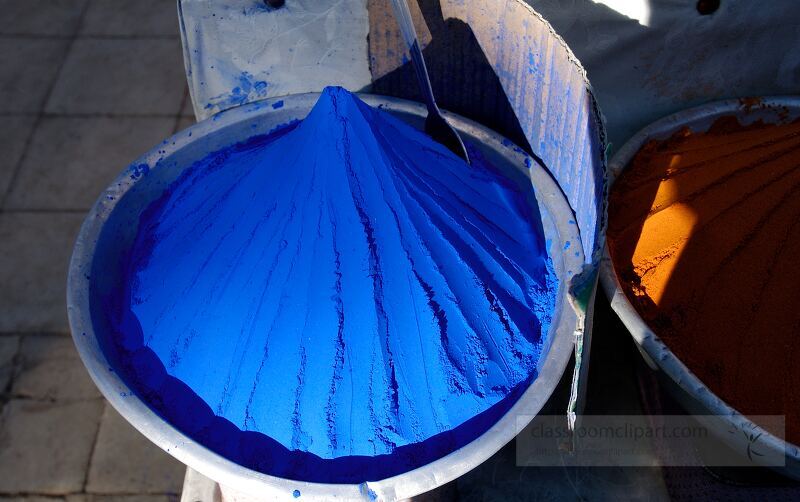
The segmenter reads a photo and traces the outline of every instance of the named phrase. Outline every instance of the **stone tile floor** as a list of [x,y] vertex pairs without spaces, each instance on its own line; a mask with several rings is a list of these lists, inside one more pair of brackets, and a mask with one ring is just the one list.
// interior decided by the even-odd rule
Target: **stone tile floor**
[[102,189],[136,156],[193,121],[184,78],[175,0],[0,0],[0,500],[81,502],[104,501],[149,502],[175,500],[180,492],[185,468],[138,433],[105,402],[86,373],[68,333],[65,299],[67,264],[76,234],[84,215]]

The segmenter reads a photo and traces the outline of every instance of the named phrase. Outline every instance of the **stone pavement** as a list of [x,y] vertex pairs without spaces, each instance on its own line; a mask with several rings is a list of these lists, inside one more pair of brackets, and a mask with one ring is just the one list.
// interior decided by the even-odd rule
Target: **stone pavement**
[[105,402],[86,373],[69,335],[65,299],[67,265],[76,233],[85,214],[101,191],[128,163],[166,137],[193,121],[187,93],[177,26],[176,0],[0,0],[0,500],[90,502],[113,501],[148,502],[175,500],[180,492],[185,468],[138,433]]

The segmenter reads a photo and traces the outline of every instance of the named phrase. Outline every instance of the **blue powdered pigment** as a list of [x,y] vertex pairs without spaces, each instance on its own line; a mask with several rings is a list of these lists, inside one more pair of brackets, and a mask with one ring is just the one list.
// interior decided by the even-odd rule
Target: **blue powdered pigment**
[[292,479],[322,482],[358,482],[385,478],[428,463],[474,440],[502,416],[534,379],[554,308],[557,282],[550,265],[532,189],[504,177],[472,150],[471,167],[422,133],[339,88],[327,88],[305,121],[218,151],[189,167],[141,216],[136,240],[122,258],[118,290],[102,299],[111,334],[103,345],[107,356],[126,381],[157,413],[198,442],[234,461],[261,472]]

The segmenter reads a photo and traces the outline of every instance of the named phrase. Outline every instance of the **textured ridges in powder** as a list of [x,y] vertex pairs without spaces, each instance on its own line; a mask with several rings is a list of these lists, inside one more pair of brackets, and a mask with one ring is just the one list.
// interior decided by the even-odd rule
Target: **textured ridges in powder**
[[[335,222],[331,219],[330,224],[332,249],[334,254],[334,270],[335,282],[333,300],[335,305],[337,320],[335,345],[336,344],[333,372],[325,412],[327,423],[327,433],[331,454],[337,450],[339,442],[336,428],[337,416],[340,410],[337,410],[335,398],[343,378],[342,372],[344,368],[345,356],[345,348],[344,331],[345,327],[344,306],[342,296],[342,286],[341,255],[338,248]],[[328,217],[332,218],[328,207]]]
[[642,316],[705,383],[732,405],[746,414],[786,414],[788,439],[800,442],[800,396],[793,382],[800,381],[798,328],[800,324],[800,312],[795,301],[800,295],[800,269],[797,265],[800,237],[800,122],[776,126],[757,123],[744,128],[730,118],[718,121],[707,134],[694,134],[684,130],[664,142],[651,142],[642,149],[614,187],[611,195],[608,238],[612,257],[624,286]]
[[306,451],[325,459],[352,455],[379,456],[460,426],[503,400],[533,378],[552,313],[557,282],[548,264],[539,220],[526,194],[478,159],[469,167],[423,134],[359,101],[342,89],[328,89],[304,121],[274,141],[249,142],[212,155],[192,167],[143,218],[131,253],[130,298],[123,298],[141,326],[147,348],[166,364],[167,372],[189,386],[210,408],[240,429],[262,433],[290,450]]

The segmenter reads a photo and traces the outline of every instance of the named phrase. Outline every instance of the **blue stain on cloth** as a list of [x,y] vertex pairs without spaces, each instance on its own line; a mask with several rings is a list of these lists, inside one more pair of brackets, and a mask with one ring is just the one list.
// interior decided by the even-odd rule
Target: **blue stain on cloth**
[[558,284],[550,264],[532,187],[511,181],[474,152],[471,167],[419,131],[340,88],[327,88],[305,120],[217,151],[186,169],[141,215],[137,235],[121,262],[119,288],[102,299],[103,314],[110,319],[104,351],[129,385],[160,415],[199,443],[247,467],[284,478],[321,482],[363,482],[399,474],[448,454],[482,434],[511,407],[535,377],[553,311]]
[[220,111],[252,101],[266,97],[267,93],[268,83],[262,80],[256,80],[254,76],[248,72],[241,72],[238,81],[238,85],[232,88],[230,92],[209,98],[209,102],[204,108],[211,110],[216,109]]

